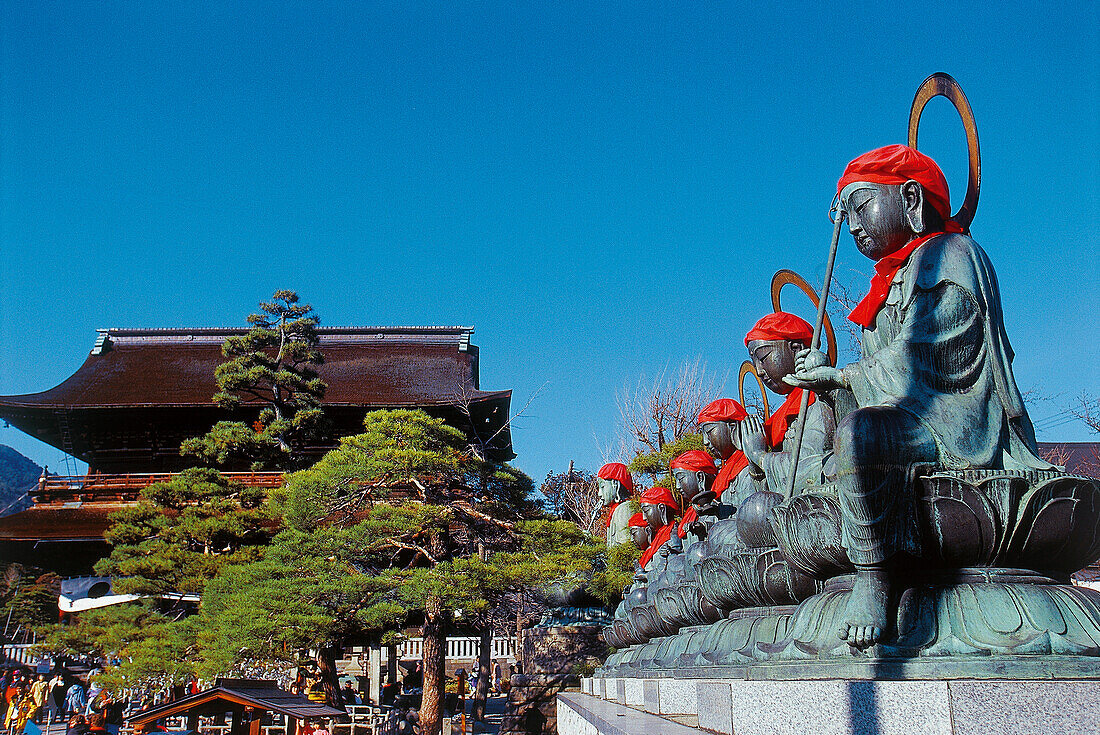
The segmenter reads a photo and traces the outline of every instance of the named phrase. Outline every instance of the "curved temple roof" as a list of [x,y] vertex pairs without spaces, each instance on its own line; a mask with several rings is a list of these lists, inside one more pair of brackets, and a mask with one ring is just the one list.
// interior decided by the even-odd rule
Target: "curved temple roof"
[[[112,471],[142,471],[167,464],[140,460],[144,454],[160,456],[169,466],[181,439],[201,433],[228,414],[213,405],[215,368],[225,360],[220,347],[227,336],[245,333],[246,329],[101,329],[96,344],[83,365],[59,386],[38,393],[0,397],[0,416],[25,432],[101,468],[111,467]],[[479,349],[470,343],[471,327],[333,327],[317,329],[325,362],[317,371],[328,387],[323,403],[338,436],[353,433],[366,409],[418,407],[443,416],[468,433],[475,429],[500,457],[511,458],[511,442],[507,425],[510,391],[486,392],[479,389]]]

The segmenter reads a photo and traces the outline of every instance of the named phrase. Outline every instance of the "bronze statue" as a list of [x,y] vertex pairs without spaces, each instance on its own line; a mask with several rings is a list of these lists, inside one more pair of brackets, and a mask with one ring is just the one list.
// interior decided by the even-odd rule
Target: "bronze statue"
[[[799,425],[799,411],[802,390],[783,381],[795,371],[795,356],[810,345],[813,328],[801,318],[785,312],[775,312],[760,319],[746,337],[745,342],[760,379],[772,391],[787,398],[769,418],[765,425],[753,416],[742,424],[742,446],[753,470],[764,474],[770,491],[782,495],[790,482],[790,475],[795,472],[792,448]],[[802,420],[802,445],[795,484],[798,489],[822,485],[823,463],[831,448],[836,421],[829,397],[810,394],[807,415]]]
[[[707,451],[724,462],[711,488],[733,515],[710,525],[703,540],[670,564],[652,568],[630,618],[636,635],[604,665],[605,676],[651,676],[669,668],[768,664],[744,678],[1071,678],[1093,670],[1100,654],[1100,592],[1070,584],[1070,574],[1100,559],[1100,481],[1068,474],[1037,457],[1033,430],[1012,372],[1012,352],[1003,323],[998,283],[988,257],[966,231],[976,209],[979,174],[976,132],[962,93],[947,75],[933,75],[919,90],[910,119],[910,145],[880,148],[851,161],[838,184],[834,237],[826,270],[826,287],[845,219],[859,251],[876,262],[870,291],[849,317],[863,328],[861,360],[836,368],[834,339],[827,354],[819,349],[829,288],[823,288],[815,327],[779,310],[773,280],[773,314],[758,322],[746,340],[759,380],[788,400],[763,423],[732,400],[715,401],[698,416]],[[936,163],[915,149],[920,110],[934,93],[948,96],[963,116],[970,146],[970,186],[960,211],[951,215],[947,185]],[[668,528],[670,513],[649,507],[650,526]],[[688,603],[696,589],[721,620]],[[680,563],[686,573],[673,585],[665,575]],[[647,550],[649,560],[663,547],[656,537]],[[686,474],[679,485],[696,505]],[[787,271],[783,283],[805,283]]]
[[911,147],[896,145],[874,150],[850,162],[838,184],[838,195],[859,251],[876,262],[871,291],[849,317],[863,326],[863,359],[843,368],[830,367],[822,351],[802,350],[796,359],[796,372],[784,380],[791,385],[821,392],[843,390],[852,392],[858,408],[839,422],[835,440],[837,487],[842,510],[843,543],[858,572],[839,636],[860,649],[877,643],[889,626],[897,595],[893,567],[899,555],[916,551],[907,473],[911,465],[922,463],[952,469],[1048,469],[1052,466],[1037,457],[1032,426],[1011,371],[1012,352],[1004,328],[996,276],[985,252],[950,219],[947,184],[936,163]]
[[661,486],[654,486],[644,491],[641,496],[641,511],[650,529],[652,540],[650,545],[639,561],[639,565],[642,570],[652,570],[651,563],[656,556],[662,567],[671,550],[666,547],[676,526],[676,517],[681,507],[669,489]]
[[597,474],[598,490],[603,507],[609,509],[606,521],[606,542],[609,547],[629,542],[631,538],[629,523],[631,512],[629,501],[633,490],[633,480],[628,468],[623,463],[609,463],[602,466]]
[[713,459],[709,454],[700,450],[690,450],[674,458],[669,466],[677,489],[686,504],[690,503],[674,535],[685,544],[689,545],[696,540],[705,538],[707,526],[717,517],[718,511],[712,486],[718,471]]
[[[749,463],[741,448],[741,424],[748,416],[744,406],[732,399],[724,398],[713,401],[701,410],[697,417],[696,423],[707,451],[714,457],[722,461],[722,465],[712,487],[716,498],[726,507],[732,510],[748,496],[762,488],[763,473],[757,468],[746,471]],[[733,513],[728,512],[720,515],[725,519]]]
[[648,524],[644,516],[640,511],[631,516],[628,523],[631,542],[635,544],[639,551],[645,551],[649,546],[652,540],[651,532]]

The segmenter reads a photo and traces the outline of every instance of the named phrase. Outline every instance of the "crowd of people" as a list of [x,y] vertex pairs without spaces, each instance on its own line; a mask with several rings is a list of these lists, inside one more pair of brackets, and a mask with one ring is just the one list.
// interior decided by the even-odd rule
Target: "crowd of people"
[[[61,669],[46,673],[39,673],[27,668],[0,669],[0,735],[22,735],[35,729],[27,727],[30,722],[44,730],[55,723],[66,722],[66,735],[118,735],[129,710],[139,711],[161,704],[164,698],[172,700],[198,691],[198,681],[193,681],[157,696],[137,696],[131,701],[117,697],[97,686],[90,676],[87,684],[80,678]],[[380,704],[384,706],[404,705],[403,709],[416,710],[423,682],[423,668],[419,661],[402,675],[388,681],[384,673],[380,685]],[[358,676],[358,687],[346,678],[339,692],[345,705],[351,706],[371,703],[369,679]],[[490,690],[497,693],[507,692],[515,667],[503,661],[494,661],[490,671]],[[290,690],[324,701],[321,679],[305,676],[293,684]],[[453,677],[448,677],[447,691],[453,696],[458,693],[452,687],[461,682],[471,695],[477,688],[477,674],[467,678],[462,669]],[[299,735],[329,735],[327,723],[313,722],[299,727]]]
[[0,670],[0,720],[6,733],[23,733],[29,723],[45,725],[67,718],[69,722],[69,735],[84,735],[101,731],[110,735],[117,735],[122,725],[126,704],[92,684],[87,689],[80,679],[60,671],[37,673],[21,668]]

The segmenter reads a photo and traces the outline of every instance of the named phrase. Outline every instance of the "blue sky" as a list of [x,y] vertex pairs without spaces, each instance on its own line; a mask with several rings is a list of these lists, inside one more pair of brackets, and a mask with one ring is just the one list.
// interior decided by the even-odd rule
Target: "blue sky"
[[[699,357],[717,374],[735,373],[745,356],[743,334],[769,307],[769,276],[787,266],[820,284],[830,231],[825,213],[845,162],[871,148],[904,140],[910,100],[922,78],[946,70],[962,83],[977,116],[983,159],[982,197],[972,231],[998,268],[1019,385],[1056,395],[1032,408],[1047,440],[1089,440],[1085,427],[1055,419],[1083,389],[1100,395],[1097,348],[1100,95],[1098,4],[992,7],[988,4],[787,3],[780,9],[705,3],[223,3],[66,3],[54,6],[12,1],[0,9],[0,394],[42,391],[65,379],[83,361],[99,327],[235,326],[276,288],[295,288],[329,324],[473,324],[482,351],[482,387],[514,390],[516,410],[538,393],[513,428],[519,466],[537,479],[569,462],[594,469],[601,461],[597,440],[615,433],[615,391]],[[965,188],[966,150],[961,128],[948,102],[936,99],[927,110],[920,145],[944,167],[957,206]],[[56,468],[58,452],[5,427],[0,440]],[[871,271],[845,235],[837,272]]]

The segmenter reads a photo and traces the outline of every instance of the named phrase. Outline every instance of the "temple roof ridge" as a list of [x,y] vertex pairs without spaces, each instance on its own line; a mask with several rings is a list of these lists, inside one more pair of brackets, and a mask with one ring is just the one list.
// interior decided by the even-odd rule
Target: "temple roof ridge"
[[[219,388],[214,375],[226,359],[222,349],[226,338],[247,333],[248,327],[159,328],[141,329],[98,329],[96,343],[81,366],[60,384],[41,392],[0,396],[0,419],[104,471],[172,471],[179,463],[179,444],[183,439],[203,434],[218,420],[239,420],[232,410],[220,408],[212,401]],[[357,433],[365,411],[383,408],[418,408],[429,410],[471,435],[488,436],[500,456],[513,457],[507,425],[511,391],[481,391],[479,374],[480,350],[472,341],[472,326],[337,326],[317,328],[323,362],[315,370],[327,387],[322,403],[336,437]],[[252,421],[261,404],[245,400],[237,413]]]
[[[388,334],[411,333],[446,334],[472,334],[475,330],[473,326],[453,325],[336,325],[330,326],[320,325],[315,330],[321,334],[353,333]],[[251,327],[245,326],[219,326],[217,327],[160,327],[152,328],[130,327],[119,327],[97,328],[95,332],[115,336],[167,336],[178,335],[183,336],[193,334],[212,335],[235,334],[247,332]]]

